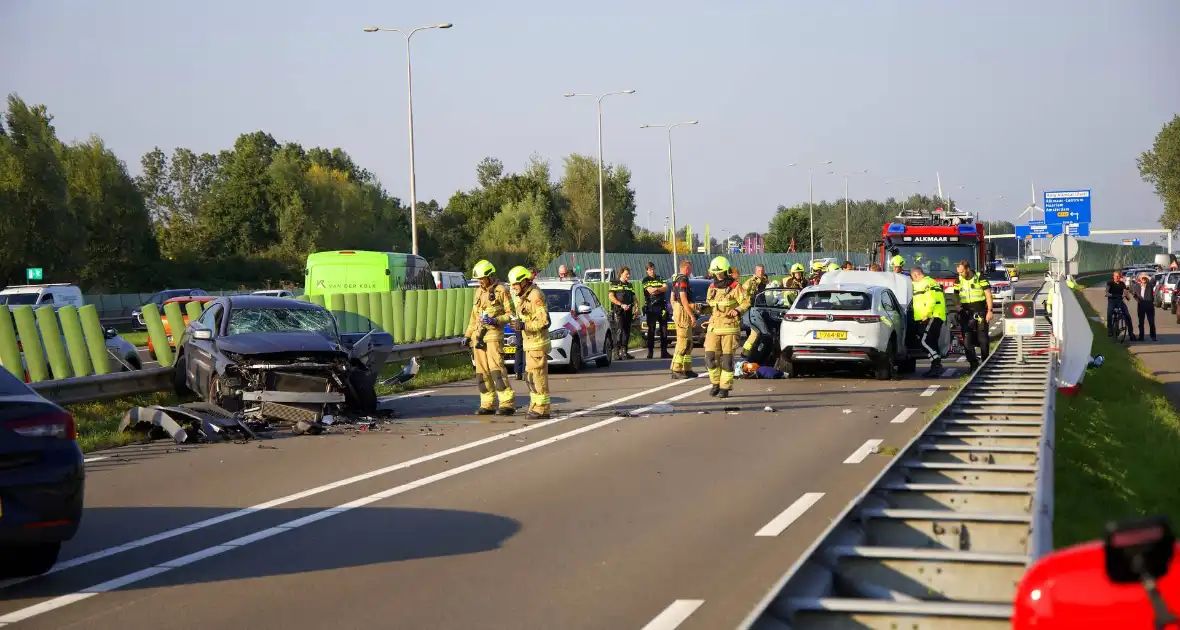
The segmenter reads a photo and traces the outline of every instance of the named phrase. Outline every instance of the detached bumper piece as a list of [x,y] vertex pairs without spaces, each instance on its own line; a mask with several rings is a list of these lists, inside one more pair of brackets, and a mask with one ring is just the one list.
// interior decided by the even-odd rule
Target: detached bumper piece
[[217,406],[207,403],[192,403],[187,405],[135,407],[127,411],[119,427],[120,432],[141,434],[149,440],[162,439],[168,436],[177,444],[257,439],[257,435],[239,416]]

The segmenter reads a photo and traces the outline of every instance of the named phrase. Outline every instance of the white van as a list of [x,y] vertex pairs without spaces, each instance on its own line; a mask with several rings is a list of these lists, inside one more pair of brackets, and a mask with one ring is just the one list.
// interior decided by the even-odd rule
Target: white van
[[463,288],[468,286],[467,280],[462,273],[458,272],[436,271],[431,271],[437,289]]
[[55,310],[70,304],[76,308],[81,308],[84,304],[82,292],[77,286],[62,283],[60,284],[26,285],[12,285],[0,291],[0,304],[6,305],[10,311],[18,306],[27,305],[37,308],[47,305],[53,306]]

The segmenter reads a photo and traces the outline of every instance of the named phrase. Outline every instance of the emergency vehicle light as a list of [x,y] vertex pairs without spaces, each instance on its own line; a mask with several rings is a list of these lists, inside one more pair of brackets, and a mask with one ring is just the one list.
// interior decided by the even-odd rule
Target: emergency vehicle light
[[891,223],[888,228],[888,233],[892,234],[905,233],[905,224]]
[[960,234],[977,234],[977,229],[976,225],[972,224],[961,224],[957,227]]

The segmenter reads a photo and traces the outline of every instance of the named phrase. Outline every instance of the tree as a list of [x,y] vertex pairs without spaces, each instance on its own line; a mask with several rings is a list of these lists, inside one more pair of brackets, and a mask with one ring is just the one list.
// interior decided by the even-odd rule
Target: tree
[[[596,159],[578,154],[572,154],[565,158],[561,190],[569,205],[565,215],[564,228],[567,248],[576,251],[596,251],[599,247],[599,224],[598,165]],[[635,192],[630,186],[631,172],[624,166],[606,165],[603,169],[603,208],[602,217],[603,231],[606,248],[611,251],[625,250],[633,240],[633,228],[635,220]]]
[[1162,227],[1169,230],[1180,230],[1180,115],[1174,115],[1172,120],[1163,127],[1156,137],[1151,150],[1143,153],[1136,161],[1143,181],[1153,185],[1156,193],[1164,203],[1164,210],[1159,220]]
[[765,251],[769,253],[784,253],[788,251],[793,241],[797,252],[808,248],[809,218],[806,209],[795,207],[790,209],[780,204],[768,227],[765,244]]

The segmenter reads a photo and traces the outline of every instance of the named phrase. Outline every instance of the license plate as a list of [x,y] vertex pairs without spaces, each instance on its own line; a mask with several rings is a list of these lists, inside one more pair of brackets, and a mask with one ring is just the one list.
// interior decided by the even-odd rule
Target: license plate
[[517,348],[514,346],[508,346],[504,348],[504,354],[511,355],[516,353]]
[[846,331],[815,331],[815,339],[832,340],[847,340],[848,334]]
[[676,330],[676,325],[672,323],[667,324],[667,329],[670,331]]

